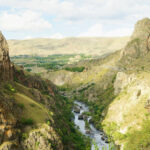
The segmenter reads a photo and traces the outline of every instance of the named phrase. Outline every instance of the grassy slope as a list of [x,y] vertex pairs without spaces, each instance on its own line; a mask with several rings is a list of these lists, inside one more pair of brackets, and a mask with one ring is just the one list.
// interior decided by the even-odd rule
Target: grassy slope
[[[131,150],[139,150],[143,147],[143,150],[148,150],[150,147],[148,138],[150,129],[150,128],[147,127],[150,125],[149,121],[150,117],[149,111],[145,108],[145,105],[150,96],[150,92],[149,94],[150,88],[150,82],[149,77],[150,79],[149,66],[149,55],[148,55],[143,58],[139,58],[128,64],[124,64],[125,69],[124,72],[125,72],[129,75],[133,74],[135,75],[135,79],[130,83],[126,86],[124,88],[119,95],[117,95],[113,102],[110,105],[106,117],[103,122],[104,128],[104,129],[108,135],[113,136],[113,138],[116,142],[117,143],[121,145],[122,149],[126,150],[130,149]],[[138,96],[139,89],[142,93]]]
[[32,119],[34,123],[38,124],[39,123],[45,123],[48,118],[50,117],[48,113],[48,109],[47,111],[46,108],[45,108],[40,104],[36,102],[32,99],[25,95],[20,93],[16,93],[15,96],[16,103],[19,105],[20,104],[22,104],[24,106],[23,111],[22,117],[25,118],[30,118]]

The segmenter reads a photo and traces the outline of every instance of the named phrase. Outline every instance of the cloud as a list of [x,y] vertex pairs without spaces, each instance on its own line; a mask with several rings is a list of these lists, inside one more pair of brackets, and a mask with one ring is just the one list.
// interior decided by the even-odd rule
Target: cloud
[[[136,21],[142,18],[146,17],[150,17],[150,1],[146,0],[85,0],[4,0],[0,0],[0,29],[8,31],[24,31],[39,32],[45,30],[49,30],[53,24],[53,32],[44,32],[39,36],[47,36],[54,33],[62,33],[68,36],[78,36],[76,35],[85,36],[121,36],[125,35],[130,34]],[[4,9],[7,12],[3,12]],[[33,35],[32,33],[29,35]]]
[[79,36],[84,36],[93,37],[102,36],[103,32],[102,29],[102,25],[100,24],[96,24],[94,25],[88,29],[88,31],[80,34]]
[[4,12],[0,14],[0,27],[2,30],[11,31],[21,31],[26,32],[24,31],[36,32],[40,32],[44,30],[50,29],[52,26],[49,22],[43,19],[40,13],[35,12],[27,10],[27,11],[20,12],[14,13],[12,13]]
[[108,31],[109,30],[105,30],[102,24],[96,24],[92,26],[86,31],[88,32],[84,32],[80,34],[79,33],[79,37],[111,37],[124,36],[128,36],[132,33],[132,29],[130,28],[120,28]]
[[53,35],[49,37],[55,39],[61,39],[65,37],[60,33],[55,33],[57,34],[53,34]]
[[47,13],[46,14],[55,16],[55,18],[62,19],[69,21],[76,21],[74,22],[81,20],[96,20],[109,19],[111,20],[120,18],[125,19],[130,15],[134,21],[137,20],[135,16],[139,16],[146,17],[146,15],[149,15],[150,5],[150,1],[146,0],[106,0],[77,0],[73,1],[69,0],[12,0],[0,0],[0,7],[9,7],[15,9],[25,9],[39,12],[43,14]]

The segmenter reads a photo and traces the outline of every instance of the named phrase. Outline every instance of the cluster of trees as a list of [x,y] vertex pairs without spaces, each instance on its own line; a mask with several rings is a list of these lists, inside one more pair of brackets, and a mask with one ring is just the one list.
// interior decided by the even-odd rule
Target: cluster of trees
[[85,68],[86,67],[80,66],[82,67],[65,67],[65,70],[73,72],[83,72]]

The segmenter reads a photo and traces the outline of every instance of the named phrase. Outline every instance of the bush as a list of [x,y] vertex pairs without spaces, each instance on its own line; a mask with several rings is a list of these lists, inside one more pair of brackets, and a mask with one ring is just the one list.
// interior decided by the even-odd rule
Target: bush
[[26,133],[22,133],[22,139],[24,140],[28,138],[28,134]]
[[33,125],[33,120],[30,118],[22,118],[21,121],[22,124],[25,125]]
[[73,72],[83,72],[85,68],[86,67],[66,67],[65,70]]
[[31,72],[33,70],[29,68],[27,69],[26,70],[26,71]]
[[24,104],[19,103],[19,104],[16,105],[22,109],[26,108],[25,107]]
[[8,83],[8,84],[5,85],[5,88],[9,91],[13,93],[15,93],[16,92],[15,87],[14,89],[12,85]]
[[127,141],[129,141],[126,144],[124,149],[127,150],[140,150],[138,149],[149,150],[150,148],[150,133],[149,135],[150,131],[150,120],[145,120],[143,124],[141,130],[132,132],[132,133],[128,135]]

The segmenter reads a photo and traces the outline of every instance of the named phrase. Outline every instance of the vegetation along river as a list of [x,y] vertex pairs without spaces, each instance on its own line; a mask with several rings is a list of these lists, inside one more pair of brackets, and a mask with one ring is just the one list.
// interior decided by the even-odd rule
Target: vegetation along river
[[[75,105],[73,109],[74,117],[75,115],[74,122],[75,124],[81,133],[90,138],[92,142],[92,145],[91,150],[103,150],[103,149],[107,150],[111,149],[111,145],[109,143],[108,145],[108,140],[106,136],[103,132],[96,129],[92,123],[90,123],[90,121],[91,117],[86,115],[82,115],[84,114],[89,111],[89,110],[88,106],[81,102],[77,101],[74,102]],[[89,124],[87,128],[86,124]],[[87,121],[88,123],[85,122]]]

